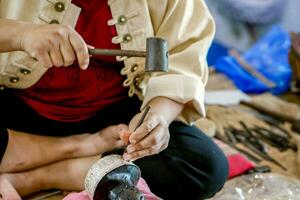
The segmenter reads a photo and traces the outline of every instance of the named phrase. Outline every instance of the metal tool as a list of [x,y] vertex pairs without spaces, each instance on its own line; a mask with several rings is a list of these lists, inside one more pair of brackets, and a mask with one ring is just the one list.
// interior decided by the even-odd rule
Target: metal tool
[[[147,106],[144,111],[134,130],[135,131],[141,126],[145,119],[147,115],[151,108],[150,106]],[[126,146],[123,153],[124,155],[127,151],[127,146]]]
[[258,135],[258,136],[271,145],[279,149],[280,150],[286,150],[289,148],[295,151],[297,151],[297,145],[293,143],[292,142],[289,137],[280,133],[278,133],[262,127],[257,126],[251,130],[255,131]]
[[247,141],[248,141],[258,150],[265,153],[266,152],[266,148],[264,144],[256,137],[255,137],[250,129],[244,122],[240,121],[241,126],[243,127],[244,131],[240,132],[245,134],[243,135],[246,137]]
[[215,137],[228,145],[238,151],[243,154],[248,158],[254,162],[258,164],[259,163],[261,162],[261,159],[255,156],[249,152],[236,146],[236,144],[233,144],[228,137],[228,135],[225,136],[227,137],[222,136],[218,131],[215,136]]
[[260,147],[260,145],[259,145],[252,140],[253,141],[248,140],[247,136],[240,134],[238,135],[236,135],[237,140],[241,143],[245,145],[245,147],[246,147],[253,152],[258,155],[262,158],[275,164],[280,167],[284,170],[287,171],[287,168],[270,156],[265,149],[265,148]]
[[151,108],[150,106],[147,106],[140,119],[138,122],[138,123],[135,128],[134,131],[135,131],[140,127],[147,115]]
[[89,53],[92,55],[114,56],[135,57],[144,57],[146,58],[145,67],[145,71],[148,72],[167,72],[168,70],[168,46],[167,41],[161,38],[153,37],[147,39],[146,47],[146,51],[121,50],[105,49],[89,49]]
[[249,170],[247,173],[247,174],[262,173],[269,173],[271,172],[271,168],[269,166],[263,165],[265,166],[258,166],[254,168]]

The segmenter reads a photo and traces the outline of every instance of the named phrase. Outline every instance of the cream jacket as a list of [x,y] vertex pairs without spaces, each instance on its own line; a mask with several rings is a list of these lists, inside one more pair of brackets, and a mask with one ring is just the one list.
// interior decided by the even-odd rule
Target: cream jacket
[[[124,87],[129,87],[129,96],[138,95],[143,101],[142,109],[146,106],[149,101],[154,98],[160,96],[166,97],[186,105],[179,119],[184,122],[190,123],[198,119],[201,115],[205,115],[204,102],[204,91],[208,76],[206,58],[207,52],[213,38],[215,30],[214,22],[203,0],[107,0],[111,10],[113,18],[107,22],[109,26],[115,26],[119,35],[112,39],[112,43],[119,43],[122,49],[133,50],[145,50],[146,46],[146,38],[153,36],[164,38],[168,41],[169,47],[169,72],[148,74],[144,73],[144,66],[145,60],[142,58],[116,58],[120,61],[124,61],[125,66],[120,73],[128,78],[123,82]],[[0,17],[5,18],[26,21],[41,24],[58,23],[75,26],[78,17],[80,13],[80,8],[72,4],[70,0],[0,0]],[[30,87],[38,81],[47,70],[27,54],[23,52],[0,53],[0,88],[11,88],[22,89]]]

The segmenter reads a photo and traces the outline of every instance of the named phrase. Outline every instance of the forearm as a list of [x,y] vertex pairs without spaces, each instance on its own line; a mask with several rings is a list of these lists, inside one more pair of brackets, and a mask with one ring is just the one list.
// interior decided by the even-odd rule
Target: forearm
[[149,106],[151,106],[151,111],[154,112],[159,113],[166,121],[169,125],[173,120],[175,120],[178,115],[180,114],[184,107],[184,104],[179,103],[172,100],[168,98],[164,97],[156,97],[149,102]]
[[12,172],[23,171],[50,163],[68,158],[72,158],[80,155],[79,151],[80,145],[80,136],[74,136],[58,138],[52,137],[40,136],[9,130],[9,139],[7,147],[3,158],[0,167],[0,173],[8,172]]
[[28,25],[27,23],[19,21],[14,20],[2,19],[0,17],[0,52],[7,52],[21,50],[20,41],[20,33],[23,33],[26,28]]

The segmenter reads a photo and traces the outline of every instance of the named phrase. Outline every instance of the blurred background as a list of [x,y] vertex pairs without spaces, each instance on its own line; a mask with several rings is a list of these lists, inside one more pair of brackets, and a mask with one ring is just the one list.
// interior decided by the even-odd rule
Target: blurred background
[[216,22],[217,26],[216,41],[217,41],[229,47],[236,48],[240,50],[245,50],[251,46],[260,36],[268,31],[273,25],[279,25],[288,31],[300,32],[300,11],[299,13],[300,4],[300,0],[206,0],[208,6]]

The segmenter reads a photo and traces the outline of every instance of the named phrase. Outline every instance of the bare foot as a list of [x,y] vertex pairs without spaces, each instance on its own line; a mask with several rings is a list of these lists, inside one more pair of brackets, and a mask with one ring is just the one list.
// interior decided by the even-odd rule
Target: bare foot
[[0,176],[0,200],[21,200],[21,198],[18,194],[14,187],[13,186],[6,177],[7,176],[3,174],[1,175]]
[[124,147],[126,145],[124,141],[121,139],[120,135],[125,134],[123,133],[129,132],[129,128],[127,125],[123,124],[118,124],[120,125],[116,125],[110,126],[102,130],[97,133],[89,135],[83,139],[82,144],[83,144],[82,149],[85,154],[85,155],[89,156],[101,154],[112,151],[116,149],[120,149]]

